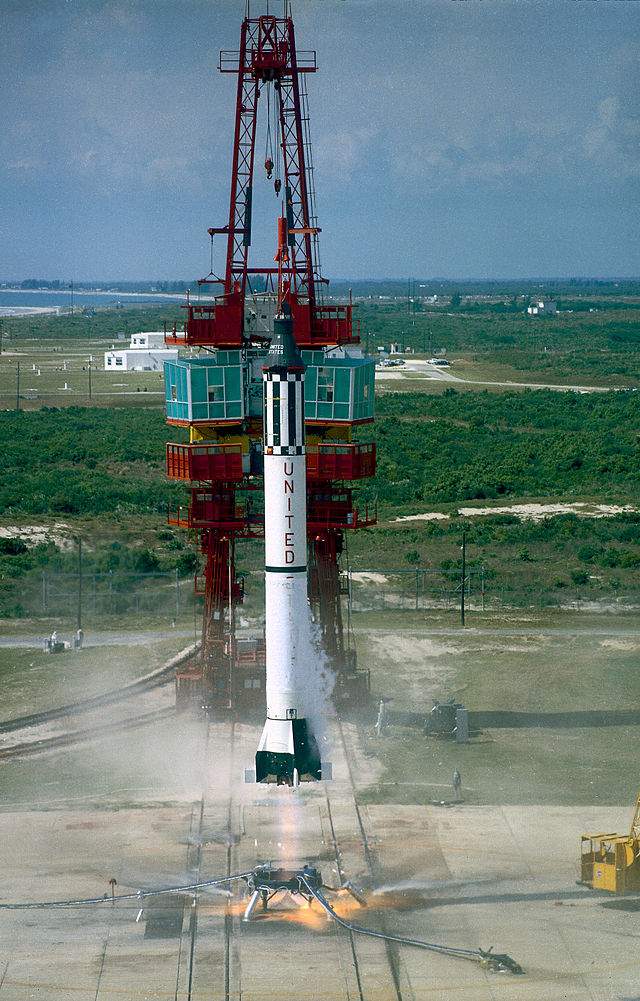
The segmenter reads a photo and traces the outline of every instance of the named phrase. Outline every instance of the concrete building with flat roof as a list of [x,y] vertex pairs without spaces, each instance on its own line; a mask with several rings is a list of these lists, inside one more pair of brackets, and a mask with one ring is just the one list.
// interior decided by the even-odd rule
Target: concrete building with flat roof
[[140,332],[132,335],[129,348],[116,350],[114,345],[110,351],[105,352],[105,371],[115,370],[124,371],[162,371],[165,362],[177,360],[179,352],[177,348],[165,348],[164,331],[157,332]]

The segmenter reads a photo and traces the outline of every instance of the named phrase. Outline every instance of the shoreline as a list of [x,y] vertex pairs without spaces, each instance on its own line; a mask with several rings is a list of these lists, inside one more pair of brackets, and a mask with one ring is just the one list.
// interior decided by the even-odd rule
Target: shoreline
[[59,307],[55,306],[43,307],[36,306],[30,307],[26,306],[22,307],[8,307],[0,306],[0,318],[7,317],[21,317],[33,315],[39,315],[51,313],[58,315]]
[[[38,315],[71,313],[71,291],[67,289],[41,289],[29,290],[7,287],[0,289],[0,319],[13,317],[18,318]],[[186,293],[122,292],[84,289],[73,292],[74,308],[83,309],[88,304],[81,301],[81,297],[91,297],[91,306],[113,306],[126,300],[132,301],[143,300],[152,305],[161,305],[176,302],[186,302]],[[33,304],[33,297],[39,296],[60,297],[60,302],[54,305],[50,304],[45,305]],[[22,296],[32,300],[29,304],[13,304],[1,301],[3,297]]]

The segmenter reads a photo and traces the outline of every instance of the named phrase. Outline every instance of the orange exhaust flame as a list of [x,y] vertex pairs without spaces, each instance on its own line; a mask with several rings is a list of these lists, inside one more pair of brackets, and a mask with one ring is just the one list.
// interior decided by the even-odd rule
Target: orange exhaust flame
[[[259,903],[251,918],[252,923],[267,918],[305,925],[316,930],[322,930],[331,919],[318,903],[314,901],[309,905],[307,901],[282,891],[270,900],[266,912]],[[224,901],[208,901],[204,903],[200,900],[199,909],[201,916],[219,915],[223,911],[233,916],[242,916],[247,906],[249,897],[245,897]],[[350,921],[357,914],[362,912],[363,908],[354,898],[345,893],[339,897],[330,896],[329,902],[337,915]]]

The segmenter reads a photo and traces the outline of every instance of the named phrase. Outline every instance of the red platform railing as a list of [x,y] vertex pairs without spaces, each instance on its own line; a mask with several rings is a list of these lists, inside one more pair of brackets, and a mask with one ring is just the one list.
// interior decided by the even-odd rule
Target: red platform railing
[[[217,297],[213,300],[192,302],[188,296],[186,305],[187,319],[183,324],[174,324],[173,329],[165,329],[165,344],[182,347],[189,346],[213,346],[235,349],[242,347],[244,316],[243,301],[240,291],[233,291]],[[292,293],[287,297],[293,316],[295,336],[299,347],[304,347],[348,343],[359,339],[359,333],[352,330],[353,304],[318,305],[311,316],[309,302],[298,298]],[[268,275],[273,269],[266,269]]]
[[314,328],[311,333],[311,340],[314,341],[320,338],[325,342],[338,344],[351,341],[353,337],[352,324],[352,305],[341,304],[329,306],[320,306],[316,307]]
[[318,504],[310,503],[307,512],[307,532],[333,529],[350,530],[366,527],[376,524],[377,518],[377,504],[372,507],[357,508],[347,504]]
[[222,496],[216,496],[207,491],[201,493],[193,491],[190,507],[190,519],[192,527],[214,527],[226,530],[240,531],[245,521],[246,511],[246,504],[239,503],[234,499],[230,500]]
[[[246,504],[230,504],[203,497],[198,497],[195,493],[190,505],[169,505],[168,510],[168,525],[193,530],[211,528],[221,531],[229,531],[239,535],[251,537],[262,537],[264,533],[264,516],[260,514],[250,514]],[[307,530],[311,532],[334,529],[351,530],[370,526],[377,523],[377,505],[357,508],[350,504],[310,503],[307,512]]]
[[177,323],[172,330],[165,330],[165,344],[183,346],[213,345],[238,348],[242,345],[243,315],[242,297],[238,291],[216,297],[214,301],[197,302],[193,304],[187,296],[187,319],[181,331]]
[[264,536],[264,516],[251,497],[243,495],[239,500],[231,488],[228,494],[215,488],[205,489],[190,488],[190,500],[188,505],[168,505],[168,523],[177,527],[185,528],[192,532],[198,532],[203,529],[211,529],[218,532],[229,533],[247,538],[258,538]]
[[168,524],[177,527],[188,529],[190,528],[189,511],[188,505],[170,504],[167,509]]
[[375,443],[339,444],[322,443],[306,445],[307,460],[306,464],[308,480],[338,479],[360,479],[375,476],[376,460]]
[[240,532],[245,526],[246,505],[213,498],[209,495],[200,495],[194,491],[189,505],[168,505],[168,523],[177,527],[190,529],[213,528],[224,531],[231,531]]
[[193,481],[236,481],[242,479],[242,448],[240,444],[205,444],[197,442],[188,444],[168,443],[166,447],[166,469],[168,478]]

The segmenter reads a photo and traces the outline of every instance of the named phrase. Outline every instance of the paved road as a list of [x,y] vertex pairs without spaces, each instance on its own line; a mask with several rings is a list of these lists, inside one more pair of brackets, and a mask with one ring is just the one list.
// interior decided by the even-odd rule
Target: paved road
[[402,379],[408,372],[419,373],[427,379],[462,385],[495,386],[509,388],[547,389],[566,392],[571,391],[584,393],[601,392],[608,392],[610,387],[582,385],[540,384],[539,383],[491,380],[482,380],[471,378],[464,379],[454,375],[449,369],[436,367],[423,360],[413,359],[408,361],[400,368],[382,368],[376,369],[376,377],[382,380],[392,379],[397,380]]
[[[471,635],[552,635],[565,636],[582,635],[632,637],[640,637],[640,628],[622,628],[592,626],[564,628],[552,627],[531,627],[524,625],[520,627],[506,628],[480,628],[471,626],[459,627],[378,627],[355,628],[353,632],[363,634],[385,634],[444,635],[459,636],[461,632]],[[113,646],[126,644],[131,646],[144,645],[167,639],[178,637],[193,641],[194,635],[192,630],[178,629],[174,630],[121,633],[98,632],[85,635],[83,643],[85,647]],[[11,649],[41,649],[43,645],[44,635],[15,636],[0,636],[0,648]],[[69,641],[72,634],[60,634],[60,639]]]
[[[83,640],[83,646],[88,647],[116,645],[144,645],[162,640],[178,637],[194,640],[193,630],[177,629],[163,631],[127,632],[112,633],[108,632],[100,632],[85,634]],[[0,648],[35,648],[42,649],[45,636],[41,634],[36,636],[32,635],[23,636],[17,635],[0,637]],[[60,632],[58,636],[59,640],[70,642],[73,633]]]
[[409,627],[397,628],[393,627],[381,628],[355,628],[353,632],[364,634],[391,634],[442,635],[458,636],[462,633],[472,635],[548,635],[571,636],[581,635],[606,636],[640,636],[640,629],[588,628],[555,628],[537,627],[503,628],[491,629],[487,628],[463,627],[452,628],[441,628]]

